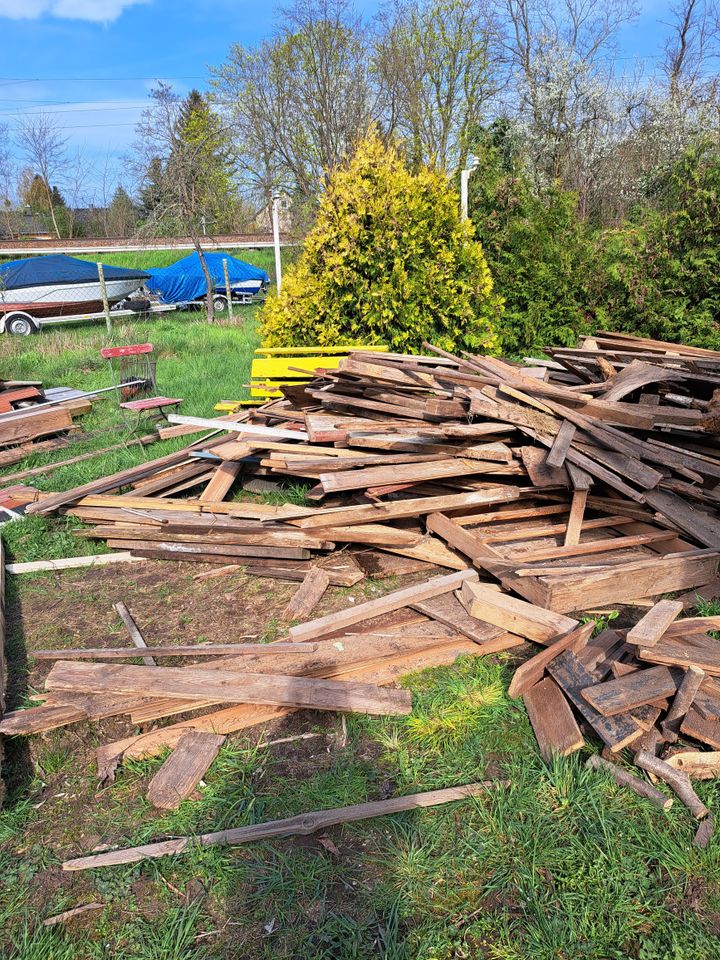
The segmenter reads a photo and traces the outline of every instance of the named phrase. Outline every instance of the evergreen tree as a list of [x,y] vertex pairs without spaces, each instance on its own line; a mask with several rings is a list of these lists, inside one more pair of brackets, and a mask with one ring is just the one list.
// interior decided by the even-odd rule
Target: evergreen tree
[[112,236],[126,237],[132,233],[137,223],[137,211],[130,196],[122,186],[118,186],[113,196],[108,212],[108,226]]
[[140,215],[143,220],[149,220],[162,204],[164,187],[163,183],[164,175],[164,166],[160,157],[155,156],[150,159],[143,181],[143,185],[140,191]]
[[359,145],[353,158],[333,173],[325,194],[321,197],[316,223],[306,238],[302,256],[284,275],[281,294],[270,295],[262,312],[262,332],[267,346],[332,345],[359,343],[385,343],[398,352],[420,351],[425,340],[449,350],[492,351],[497,347],[497,327],[502,303],[493,290],[493,282],[472,224],[460,219],[459,198],[443,172],[423,167],[411,172],[395,147],[386,148],[374,130]]

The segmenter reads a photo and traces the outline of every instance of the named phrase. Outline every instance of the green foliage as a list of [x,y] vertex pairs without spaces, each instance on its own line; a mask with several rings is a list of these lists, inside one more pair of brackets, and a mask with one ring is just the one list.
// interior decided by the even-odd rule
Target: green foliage
[[283,278],[282,294],[270,296],[262,313],[262,337],[267,346],[328,345],[386,342],[395,351],[419,351],[424,339],[446,349],[489,353],[497,348],[496,326],[501,310],[501,299],[494,293],[491,275],[471,224],[459,219],[458,198],[442,172],[423,168],[411,173],[395,147],[386,147],[373,130],[359,145],[353,158],[334,172],[320,202],[316,224],[307,236],[301,257]]
[[502,350],[509,355],[528,353],[550,344],[573,345],[579,335],[591,332],[593,321],[589,309],[588,281],[594,272],[594,249],[590,230],[578,215],[576,196],[556,184],[537,191],[517,160],[509,154],[501,128],[476,147],[479,164],[470,178],[469,208],[497,290],[505,303],[501,332]]
[[691,147],[670,171],[656,180],[652,198],[639,209],[628,223],[605,234],[603,244],[605,260],[603,308],[597,315],[601,325],[659,339],[716,349],[720,348],[720,185],[720,153],[716,144],[707,141]]

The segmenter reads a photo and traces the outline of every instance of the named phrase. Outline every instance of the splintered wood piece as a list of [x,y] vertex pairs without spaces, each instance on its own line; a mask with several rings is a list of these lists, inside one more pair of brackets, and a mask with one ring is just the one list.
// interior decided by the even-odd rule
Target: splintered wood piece
[[304,813],[294,817],[191,837],[185,837],[122,850],[108,852],[64,862],[62,868],[67,872],[134,862],[182,853],[193,847],[210,846],[225,844],[234,845],[266,839],[298,835],[306,836],[341,823],[352,822],[409,810],[440,805],[482,795],[486,790],[507,785],[508,781],[497,780],[477,783],[344,807]]
[[105,904],[98,902],[91,902],[62,912],[62,913],[46,918],[43,922],[43,926],[49,927],[66,922],[85,913],[104,909]]
[[[147,644],[144,639],[126,605],[122,601],[112,605],[125,625],[132,641],[135,646],[140,649],[147,649]],[[143,656],[143,663],[147,666],[155,666],[156,663],[152,656]]]
[[460,591],[459,598],[471,616],[542,644],[548,644],[559,635],[574,629],[577,625],[577,621],[508,595],[479,582],[466,580]]
[[584,740],[566,699],[558,687],[551,678],[545,678],[525,692],[524,701],[543,759],[550,763],[554,755],[565,756],[581,748],[584,744]]
[[709,811],[694,791],[689,778],[685,773],[681,773],[664,761],[645,750],[638,750],[634,758],[634,762],[637,766],[667,783],[679,799],[689,810],[695,818],[701,819],[707,816]]
[[576,430],[575,426],[567,420],[564,420],[556,436],[550,449],[547,454],[545,462],[550,467],[558,468],[563,466],[565,461],[566,455],[575,434]]
[[578,489],[573,492],[570,515],[568,520],[566,532],[564,540],[564,547],[579,546],[580,536],[588,494],[587,489]]
[[648,800],[662,809],[667,810],[673,805],[673,798],[666,795],[647,782],[632,774],[616,764],[609,762],[598,755],[593,755],[586,762],[585,766],[590,769],[607,773],[618,785],[626,787],[640,797]]
[[377,685],[300,677],[195,668],[151,667],[128,665],[94,664],[59,661],[55,663],[46,681],[46,689],[104,693],[136,694],[140,696],[180,698],[190,700],[236,703],[253,703],[376,714],[406,714],[411,712],[411,699],[409,691],[380,689]]
[[703,717],[695,707],[691,707],[681,724],[680,733],[707,744],[716,750],[720,750],[720,721]]
[[677,684],[670,670],[662,665],[652,668],[634,671],[622,677],[590,686],[581,691],[586,701],[605,717],[613,717],[654,701],[674,694],[677,688]]
[[207,771],[217,755],[226,736],[192,730],[184,734],[170,756],[153,778],[148,788],[147,799],[154,806],[161,809],[177,809],[182,801],[190,795]]
[[655,604],[627,634],[626,642],[632,644],[645,647],[652,647],[658,642],[672,623],[683,610],[683,604],[679,601],[664,599]]
[[297,626],[291,627],[288,632],[292,641],[314,640],[340,631],[349,626],[375,617],[456,589],[466,580],[474,580],[478,578],[477,572],[471,569],[466,569],[455,573],[432,578],[424,583],[414,585],[394,592],[384,596]]
[[573,653],[566,651],[548,665],[548,672],[571,702],[612,752],[617,752],[637,739],[642,731],[631,715],[608,718],[603,716],[590,705],[580,693],[583,689],[592,685],[594,680],[591,674],[582,666]]
[[315,566],[307,573],[299,588],[286,607],[282,615],[285,620],[303,619],[310,615],[322,598],[329,585],[330,581],[328,573],[322,568]]
[[595,627],[595,621],[590,621],[574,628],[550,643],[546,649],[540,652],[519,666],[516,670],[508,690],[509,697],[517,697],[522,695],[540,681],[549,663],[563,652],[569,650],[576,654],[586,645]]
[[691,706],[700,687],[706,675],[704,670],[690,664],[678,689],[666,718],[661,727],[665,740],[672,743],[678,739],[681,723]]
[[697,751],[682,751],[667,758],[666,762],[675,769],[686,774],[691,778],[703,780],[710,779],[720,776],[720,751],[701,752]]

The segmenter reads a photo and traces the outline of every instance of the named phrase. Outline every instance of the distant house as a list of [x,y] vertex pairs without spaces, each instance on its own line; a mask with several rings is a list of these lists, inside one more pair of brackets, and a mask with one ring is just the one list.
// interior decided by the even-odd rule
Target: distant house
[[20,239],[33,240],[54,240],[54,234],[42,217],[34,214],[27,209],[13,208],[11,209],[0,209],[0,239],[7,240]]

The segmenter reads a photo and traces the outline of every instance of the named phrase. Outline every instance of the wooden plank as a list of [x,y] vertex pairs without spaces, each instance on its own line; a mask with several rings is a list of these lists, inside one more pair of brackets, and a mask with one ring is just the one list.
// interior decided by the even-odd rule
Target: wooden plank
[[134,694],[141,696],[167,696],[191,700],[279,705],[293,707],[373,714],[406,714],[411,712],[410,692],[402,690],[382,690],[371,684],[357,684],[332,680],[206,669],[99,664],[57,661],[46,679],[46,689],[84,692]]
[[567,452],[571,444],[576,431],[575,426],[567,420],[564,420],[559,430],[554,439],[551,447],[547,454],[546,461],[547,466],[553,468],[558,468],[563,466]]
[[223,558],[230,557],[254,557],[305,560],[310,558],[309,549],[299,547],[259,546],[241,544],[211,543],[207,541],[193,542],[185,542],[144,539],[133,540],[117,539],[110,535],[106,545],[126,551],[129,545],[134,555],[139,555],[143,552],[161,552],[174,559],[183,559],[194,554],[202,555],[203,557],[214,556]]
[[138,558],[127,552],[122,553],[100,554],[82,557],[73,557],[54,560],[21,562],[5,564],[7,572],[16,575],[26,573],[83,568],[117,563],[138,562]]
[[261,436],[270,439],[282,439],[308,441],[307,433],[300,430],[291,430],[269,427],[263,427],[244,422],[222,418],[217,419],[193,417],[172,414],[168,416],[168,421],[172,424],[233,432],[250,436]]
[[313,640],[340,631],[349,626],[414,603],[423,601],[458,588],[464,581],[477,579],[477,571],[466,569],[455,573],[433,578],[424,583],[402,589],[381,597],[300,625],[289,628],[289,635],[293,641]]
[[[135,647],[141,649],[147,649],[147,644],[144,639],[128,609],[122,601],[112,605],[125,625],[132,641]],[[143,663],[147,666],[155,666],[156,664],[152,656],[143,656]]]
[[704,718],[694,705],[686,715],[679,730],[683,735],[688,736],[710,746],[715,750],[720,750],[720,721]]
[[503,781],[492,781],[433,791],[327,810],[301,814],[295,817],[191,837],[187,837],[65,861],[62,866],[64,871],[74,871],[135,862],[184,852],[190,848],[223,844],[236,845],[265,839],[299,835],[309,835],[341,823],[352,822],[409,810],[435,806],[481,795],[493,786],[503,785]]
[[523,638],[510,634],[499,627],[479,621],[467,613],[458,599],[453,594],[449,593],[420,602],[412,604],[412,609],[468,637],[484,647],[489,642],[503,638],[510,643],[500,649],[507,649],[511,646],[519,645],[524,642]]
[[60,432],[72,428],[72,418],[70,412],[60,407],[44,407],[36,410],[19,411],[13,417],[0,421],[0,446],[8,444],[23,443],[36,438]]
[[514,486],[496,484],[488,486],[485,490],[431,497],[422,497],[399,501],[363,506],[330,508],[315,512],[312,516],[290,521],[295,526],[314,528],[339,525],[343,526],[408,517],[417,517],[438,511],[450,511],[513,501],[519,498],[519,488]]
[[635,708],[672,695],[677,691],[677,682],[668,668],[663,665],[646,669],[636,670],[622,677],[584,688],[581,692],[587,702],[605,717],[611,717],[626,713]]
[[467,580],[462,586],[459,598],[469,614],[479,620],[492,624],[510,632],[542,644],[548,644],[558,636],[572,630],[578,625],[577,621],[508,595],[479,582]]
[[588,494],[587,489],[581,489],[573,491],[570,514],[567,525],[564,541],[564,547],[570,547],[579,545],[580,539],[580,534],[582,529]]
[[390,468],[377,467],[320,474],[320,485],[325,493],[357,489],[365,489],[405,483],[416,483],[428,480],[445,479],[483,473],[496,473],[505,471],[505,467],[500,464],[490,464],[483,461],[459,458],[401,465]]
[[650,648],[638,648],[636,654],[641,660],[669,666],[676,666],[686,668],[693,665],[702,669],[712,676],[720,676],[720,646],[715,641],[713,647],[702,647],[678,640],[670,641],[663,639]]
[[[251,656],[269,656],[296,655],[316,652],[319,648],[318,644],[308,643],[288,643],[278,642],[267,644],[255,642],[251,643],[223,644],[201,643],[186,645],[159,645],[152,648],[153,657],[170,657]],[[44,649],[31,651],[33,659],[75,660],[96,659],[100,660],[131,659],[138,657],[138,650],[134,647],[115,647],[109,648],[98,647],[94,648]]]
[[282,615],[284,620],[301,620],[309,616],[322,598],[329,585],[330,579],[326,571],[315,565],[306,575],[300,587],[285,608]]
[[[671,531],[659,531],[653,533],[630,536],[620,536],[607,539],[586,541],[585,543],[568,546],[531,549],[524,551],[514,550],[508,555],[508,559],[521,561],[525,563],[536,563],[542,561],[569,558],[577,556],[585,556],[634,548],[640,546],[666,541],[675,537],[675,533]],[[562,573],[562,568],[558,568],[558,573]]]
[[524,695],[524,703],[543,758],[547,763],[551,762],[554,756],[565,756],[582,748],[584,740],[568,702],[558,686],[551,678],[547,677],[527,690]]
[[655,604],[638,622],[635,626],[628,631],[626,639],[627,643],[645,647],[652,647],[662,638],[668,628],[683,610],[683,604],[679,601],[664,599]]
[[532,687],[540,681],[548,665],[558,656],[568,649],[577,655],[585,647],[592,634],[595,627],[595,621],[590,621],[572,629],[549,644],[545,649],[526,661],[517,668],[514,674],[508,690],[508,695],[513,698],[523,695]]
[[652,490],[645,493],[645,501],[670,521],[671,524],[681,530],[695,540],[708,547],[716,548],[720,542],[720,521],[717,517],[697,508],[685,499],[669,491]]
[[224,461],[216,470],[211,479],[199,497],[200,502],[214,502],[224,500],[232,487],[235,481],[242,471],[243,465],[241,461]]
[[151,780],[147,793],[147,800],[156,808],[172,810],[177,809],[182,801],[190,795],[207,771],[217,755],[226,736],[191,730],[184,734],[170,756]]
[[572,652],[566,651],[554,660],[547,668],[549,673],[567,697],[612,752],[617,752],[637,739],[642,730],[632,717],[628,715],[609,718],[603,716],[590,705],[581,694],[581,690],[594,684],[594,678],[580,663]]

